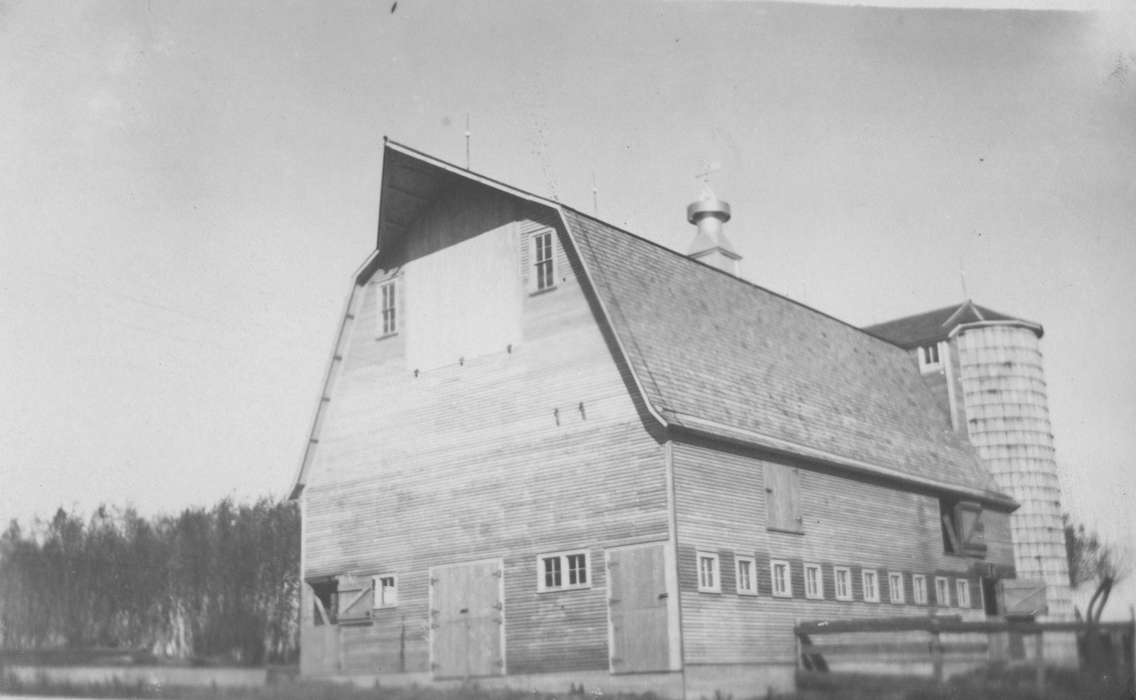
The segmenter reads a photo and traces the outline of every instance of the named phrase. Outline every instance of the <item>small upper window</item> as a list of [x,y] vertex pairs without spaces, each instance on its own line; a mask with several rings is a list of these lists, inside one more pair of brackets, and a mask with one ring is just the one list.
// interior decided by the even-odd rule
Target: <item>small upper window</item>
[[945,607],[950,607],[950,591],[949,580],[944,577],[936,577],[935,581],[936,587],[936,602],[938,606]]
[[736,586],[738,594],[757,595],[757,590],[755,560],[750,557],[736,557]]
[[823,599],[823,577],[821,567],[815,564],[804,564],[805,597],[812,599]]
[[790,564],[786,561],[773,560],[770,565],[772,578],[772,595],[780,597],[792,597],[790,579]]
[[533,236],[533,262],[535,278],[535,291],[541,291],[555,287],[553,247],[553,235],[551,231],[544,231]]
[[971,604],[970,599],[969,581],[965,579],[956,579],[955,583],[956,587],[956,591],[957,605],[962,608],[969,608]]
[[940,343],[932,343],[928,345],[921,346],[917,349],[919,369],[924,372],[927,372],[939,369],[943,366],[940,357]]
[[719,573],[719,559],[717,554],[700,552],[697,556],[698,564],[698,590],[702,592],[720,592]]
[[876,571],[866,569],[862,571],[863,595],[863,600],[867,602],[880,602],[879,594],[878,575]]
[[894,604],[903,604],[905,600],[903,574],[895,572],[889,572],[888,576],[889,592],[890,602]]
[[913,590],[913,603],[923,605],[927,604],[928,597],[927,594],[927,584],[925,575],[916,574],[912,576]]
[[580,588],[585,588],[589,586],[588,562],[588,552],[570,552],[558,554],[544,555],[539,556],[538,590],[544,591]]
[[847,567],[834,567],[835,596],[837,600],[843,600],[848,601],[853,599],[851,583],[851,570]]
[[373,606],[377,608],[396,607],[398,602],[397,576],[390,574],[386,574],[373,577],[373,585],[374,589],[373,602]]
[[380,307],[381,335],[385,336],[396,333],[398,329],[396,288],[395,281],[391,280],[380,285]]

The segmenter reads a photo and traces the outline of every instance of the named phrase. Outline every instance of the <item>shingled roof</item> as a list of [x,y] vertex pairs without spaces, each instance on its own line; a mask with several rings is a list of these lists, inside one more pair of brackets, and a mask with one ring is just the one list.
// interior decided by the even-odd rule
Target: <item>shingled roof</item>
[[1004,321],[1016,322],[1031,328],[1040,338],[1043,332],[1041,325],[1001,313],[967,300],[962,303],[869,326],[864,328],[866,332],[906,349],[912,348],[948,338],[951,332],[960,325]]
[[755,444],[850,466],[860,466],[946,487],[984,493],[993,500],[1005,500],[967,441],[950,429],[948,417],[924,384],[907,352],[834,318],[571,209],[562,207],[566,225],[647,401],[668,425],[740,442]]
[[[921,488],[962,494],[1008,509],[1017,504],[999,491],[970,444],[950,428],[949,418],[923,382],[911,357],[902,348],[808,307],[553,201],[442,161],[392,141],[386,141],[378,239],[381,247],[387,231],[401,227],[448,181],[466,178],[553,210],[560,218],[603,312],[600,321],[608,324],[650,413],[668,428],[815,460],[831,466],[907,483]],[[293,486],[293,499],[302,491],[318,434],[319,416]],[[360,284],[370,268],[366,263],[355,276]]]

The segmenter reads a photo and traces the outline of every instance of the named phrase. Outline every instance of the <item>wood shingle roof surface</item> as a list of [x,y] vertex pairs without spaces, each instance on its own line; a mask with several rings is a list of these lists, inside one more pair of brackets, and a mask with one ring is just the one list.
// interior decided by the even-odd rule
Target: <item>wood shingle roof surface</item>
[[996,486],[969,443],[950,428],[949,417],[922,381],[912,357],[902,349],[822,313],[563,206],[566,224],[648,402],[669,424],[732,437],[756,434],[938,483],[997,493]]
[[998,312],[968,300],[962,303],[869,326],[864,328],[865,332],[907,349],[946,339],[952,331],[960,325],[999,321],[1016,321],[1031,326],[1036,326],[1036,332],[1041,335],[1040,325]]

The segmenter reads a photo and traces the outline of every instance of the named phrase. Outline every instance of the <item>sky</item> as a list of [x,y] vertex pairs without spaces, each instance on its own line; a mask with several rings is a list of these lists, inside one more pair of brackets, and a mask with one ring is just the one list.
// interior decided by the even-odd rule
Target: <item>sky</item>
[[1065,509],[1113,542],[1133,542],[1136,489],[1136,376],[1127,357],[1136,337],[1136,3],[1045,2],[1061,11],[990,9],[995,3],[891,2],[892,7],[752,2],[217,2],[0,1],[0,513],[0,522],[47,517],[60,505],[89,511],[101,502],[158,514],[222,498],[284,497],[298,465],[353,272],[374,248],[383,135],[462,165],[468,119],[472,169],[576,207],[681,251],[693,237],[683,210],[702,190],[701,171],[735,215],[727,228],[747,279],[854,324],[865,325],[974,298],[981,305],[1042,323],[1051,408]]

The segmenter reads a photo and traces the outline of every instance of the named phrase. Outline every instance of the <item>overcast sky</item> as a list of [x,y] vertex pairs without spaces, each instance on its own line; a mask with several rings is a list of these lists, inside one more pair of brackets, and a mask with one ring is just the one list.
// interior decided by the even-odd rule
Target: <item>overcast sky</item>
[[374,247],[383,135],[462,164],[468,115],[474,170],[591,212],[596,182],[599,216],[680,250],[692,237],[683,208],[702,188],[694,174],[716,163],[711,185],[735,210],[728,228],[748,279],[860,326],[961,301],[965,293],[986,306],[1042,323],[1052,412],[1066,509],[1112,538],[1132,540],[1136,466],[1136,374],[1128,357],[1136,343],[1136,39],[1131,14],[844,7],[750,2],[587,3],[387,1],[349,2],[0,2],[0,519],[48,516],[59,505],[134,504],[148,514],[235,496],[284,495],[300,459],[351,273]]

